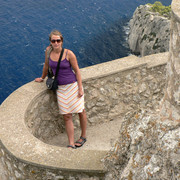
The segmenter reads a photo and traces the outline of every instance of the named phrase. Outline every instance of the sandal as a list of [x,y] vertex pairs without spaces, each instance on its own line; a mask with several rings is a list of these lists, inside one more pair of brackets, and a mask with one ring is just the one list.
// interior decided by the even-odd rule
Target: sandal
[[67,148],[77,149],[76,148],[76,146],[68,145]]
[[83,141],[80,142],[79,140],[74,143],[77,143],[81,145],[75,145],[76,148],[82,147],[85,142],[87,141],[86,138],[85,138],[81,136],[80,139]]

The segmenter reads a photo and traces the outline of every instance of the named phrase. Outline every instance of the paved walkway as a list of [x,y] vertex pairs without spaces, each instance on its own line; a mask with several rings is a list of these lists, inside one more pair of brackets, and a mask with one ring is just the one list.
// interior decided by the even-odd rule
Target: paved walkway
[[[87,128],[87,142],[81,148],[81,149],[94,150],[110,150],[111,147],[119,136],[119,132],[122,120],[123,119],[117,119],[112,121],[100,124],[93,126]],[[68,145],[68,141],[66,133],[63,133],[51,139],[49,139],[46,143],[57,146],[65,147]],[[78,139],[80,135],[80,130],[75,129],[75,140],[79,140]]]

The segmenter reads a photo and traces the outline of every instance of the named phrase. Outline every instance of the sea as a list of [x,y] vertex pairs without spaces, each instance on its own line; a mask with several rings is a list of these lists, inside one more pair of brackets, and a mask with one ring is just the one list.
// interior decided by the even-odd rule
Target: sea
[[[127,56],[131,54],[127,41],[128,37],[129,29],[128,23],[132,16],[135,10],[139,5],[143,5],[147,3],[154,3],[156,0],[77,0],[0,0],[0,82],[0,104],[14,91],[21,86],[41,76],[45,55],[45,48],[49,45],[49,41],[48,37],[51,31],[55,29],[59,30],[63,34],[64,40],[63,47],[70,49],[76,54],[79,66],[81,68],[109,61]],[[171,5],[171,0],[161,0],[162,4],[167,5]]]

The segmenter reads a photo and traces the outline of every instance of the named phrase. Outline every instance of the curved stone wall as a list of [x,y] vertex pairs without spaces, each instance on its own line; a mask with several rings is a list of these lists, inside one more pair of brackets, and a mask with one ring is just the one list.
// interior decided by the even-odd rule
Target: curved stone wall
[[54,93],[50,91],[44,89],[44,91],[38,96],[33,100],[32,100],[27,109],[25,115],[25,123],[29,130],[34,136],[43,141],[45,141],[63,132],[64,130],[64,125],[62,117],[59,116],[58,108],[57,103],[56,97]]
[[[84,151],[82,150],[74,151],[70,150],[65,147],[61,147],[53,146],[46,144],[41,141],[33,136],[27,128],[25,121],[27,117],[27,111],[31,110],[34,111],[29,113],[41,113],[43,114],[47,112],[42,113],[38,106],[31,108],[35,104],[37,100],[42,100],[42,98],[47,91],[44,83],[40,84],[33,82],[31,82],[21,87],[11,94],[2,104],[0,108],[0,128],[0,180],[19,179],[68,179],[72,177],[97,177],[95,176],[101,177],[103,173],[103,167],[100,159],[105,155],[106,151],[94,151],[88,150]],[[37,103],[40,105],[41,101]],[[78,158],[82,156],[84,158]],[[38,110],[35,112],[34,109]]]
[[[121,116],[122,117],[129,111],[136,109],[140,109],[144,108],[152,110],[157,109],[159,100],[163,97],[163,86],[164,88],[165,70],[164,65],[168,57],[168,52],[157,56],[152,55],[143,58],[143,59],[133,56],[105,63],[82,69],[81,70],[83,79],[83,83],[85,91],[85,98],[88,121],[89,126],[111,121]],[[25,123],[32,134],[36,137],[44,142],[48,142],[50,139],[64,131],[64,123],[61,115],[59,117],[56,98],[55,94],[45,89],[33,100],[29,104],[25,116]],[[79,128],[79,120],[77,115],[73,116],[75,128]]]
[[[36,179],[44,177],[50,177],[64,179],[71,177],[102,177],[104,173],[104,167],[101,160],[108,151],[92,150],[80,150],[73,152],[65,147],[59,147],[50,145],[43,143],[65,130],[62,118],[58,114],[56,98],[55,94],[46,89],[45,83],[39,83],[31,82],[14,91],[2,104],[0,108],[1,125],[0,132],[1,143],[0,158],[0,176],[4,180],[8,179],[9,177],[17,179],[27,179],[30,177]],[[157,109],[159,101],[163,95],[164,81],[161,79],[165,79],[165,67],[168,57],[168,53],[148,56],[143,58],[132,56],[85,68],[81,70],[85,92],[85,104],[87,112],[89,126],[93,126],[100,123],[105,123],[123,115],[128,111],[135,109]],[[74,116],[75,125],[77,129],[79,126],[76,116]],[[83,158],[78,158],[83,155]]]

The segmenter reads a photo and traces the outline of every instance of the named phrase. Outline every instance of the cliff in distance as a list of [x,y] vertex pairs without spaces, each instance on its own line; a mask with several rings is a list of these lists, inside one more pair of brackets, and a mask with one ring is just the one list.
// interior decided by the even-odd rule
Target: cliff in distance
[[169,50],[170,30],[170,20],[168,17],[160,15],[158,12],[153,12],[149,9],[153,6],[149,4],[145,5],[142,5],[137,8],[134,13],[132,18],[129,23],[130,27],[130,31],[128,41],[131,52],[136,55],[146,56],[147,55],[163,52],[165,52]]

